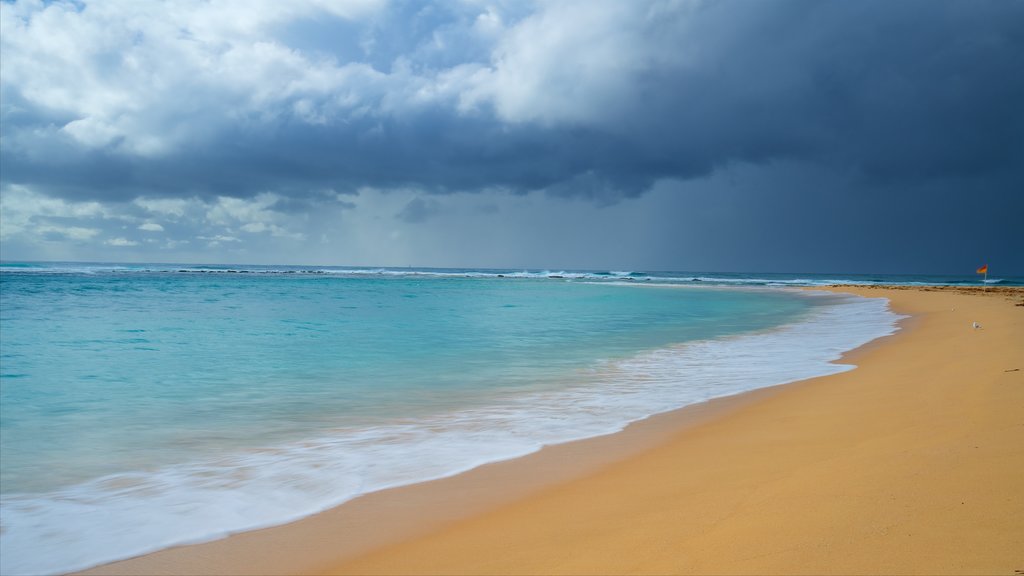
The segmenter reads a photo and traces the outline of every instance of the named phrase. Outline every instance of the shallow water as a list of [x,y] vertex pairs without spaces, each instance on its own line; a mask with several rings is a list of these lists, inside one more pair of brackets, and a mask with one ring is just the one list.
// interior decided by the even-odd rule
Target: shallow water
[[527,454],[547,444],[613,432],[638,419],[705,399],[842,370],[829,362],[847,350],[893,330],[895,317],[881,301],[763,289],[706,289],[651,285],[626,272],[582,275],[468,271],[315,273],[280,266],[239,273],[240,268],[80,267],[3,267],[0,276],[0,434],[2,493],[0,548],[3,573],[60,572],[161,548],[299,518],[373,490],[454,474],[483,463]]

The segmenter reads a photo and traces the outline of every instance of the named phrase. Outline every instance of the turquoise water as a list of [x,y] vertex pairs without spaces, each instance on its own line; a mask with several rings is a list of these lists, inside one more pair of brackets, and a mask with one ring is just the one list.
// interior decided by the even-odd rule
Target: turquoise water
[[[766,289],[682,288],[624,273],[534,273],[462,271],[304,271],[287,267],[178,269],[158,266],[4,265],[0,277],[0,480],[3,498],[0,549],[4,573],[65,571],[172,545],[294,519],[375,489],[448,475],[486,462],[526,454],[545,444],[611,432],[636,419],[703,399],[843,369],[827,363],[843,351],[892,331],[894,316],[876,301]],[[844,335],[820,328],[846,322]]]
[[397,417],[410,417],[485,401],[494,393],[559,385],[559,376],[587,366],[596,359],[621,357],[663,344],[771,327],[805,311],[807,303],[785,295],[651,289],[638,293],[620,287],[532,280],[243,277],[219,278],[143,275],[2,276],[3,368],[2,436],[4,488],[21,492],[43,490],[98,476],[249,445],[254,436],[272,442],[305,436],[312,429],[332,427],[341,419],[368,424]]

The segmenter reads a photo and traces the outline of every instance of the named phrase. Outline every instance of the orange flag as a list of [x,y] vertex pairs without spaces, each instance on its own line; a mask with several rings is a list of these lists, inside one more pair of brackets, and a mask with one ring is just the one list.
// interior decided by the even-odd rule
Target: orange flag
[[986,264],[977,269],[976,273],[981,274],[987,274],[988,269],[988,265]]

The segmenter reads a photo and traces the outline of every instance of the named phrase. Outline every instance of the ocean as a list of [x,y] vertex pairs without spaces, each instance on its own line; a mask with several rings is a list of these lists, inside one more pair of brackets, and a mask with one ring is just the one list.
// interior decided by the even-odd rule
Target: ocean
[[169,547],[298,519],[376,490],[453,475],[485,463],[522,456],[550,444],[612,433],[635,421],[703,400],[850,369],[833,363],[843,352],[895,331],[898,318],[881,300],[788,289],[835,283],[979,283],[974,277],[872,277],[828,275],[644,273],[625,271],[555,271],[42,263],[0,263],[0,572],[7,575],[66,572]]

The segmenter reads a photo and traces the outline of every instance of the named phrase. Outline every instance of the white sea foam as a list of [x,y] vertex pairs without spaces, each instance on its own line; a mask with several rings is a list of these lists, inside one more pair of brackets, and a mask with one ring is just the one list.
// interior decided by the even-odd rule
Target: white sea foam
[[886,300],[828,296],[835,300],[799,322],[766,332],[689,343],[647,352],[622,361],[600,363],[562,390],[507,397],[503,403],[415,421],[402,421],[370,428],[339,428],[327,436],[207,462],[144,473],[111,476],[45,495],[6,495],[0,507],[0,572],[7,574],[57,573],[75,570],[176,545],[211,540],[235,532],[287,522],[306,516],[372,491],[453,475],[486,463],[527,455],[546,445],[617,432],[633,421],[694,403],[755,389],[848,370],[851,366],[832,363],[844,352],[896,331],[898,316],[889,311]]

